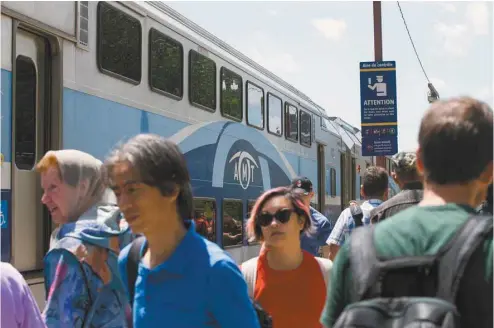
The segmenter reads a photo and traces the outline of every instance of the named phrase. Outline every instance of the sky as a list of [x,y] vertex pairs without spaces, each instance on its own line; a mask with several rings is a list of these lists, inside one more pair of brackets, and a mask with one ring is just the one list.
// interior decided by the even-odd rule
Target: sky
[[[246,2],[242,1],[214,2],[164,1],[171,7],[257,62],[300,90],[325,109],[329,116],[338,116],[360,129],[360,89],[359,61],[374,61],[372,2],[277,2]],[[493,87],[493,59],[494,55],[493,26],[493,2],[417,2],[399,2],[406,21],[426,73],[442,98],[464,95],[472,96],[487,102],[490,106],[494,106]],[[427,98],[427,81],[416,57],[409,39],[396,2],[382,2],[383,59],[396,61],[397,69],[398,137],[399,151],[415,150],[421,117],[429,105]]]

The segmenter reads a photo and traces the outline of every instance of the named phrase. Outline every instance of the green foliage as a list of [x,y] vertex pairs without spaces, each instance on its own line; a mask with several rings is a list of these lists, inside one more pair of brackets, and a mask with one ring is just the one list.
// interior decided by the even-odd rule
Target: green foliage
[[104,2],[99,2],[99,19],[100,24],[98,28],[99,32],[99,37],[98,35],[100,63],[101,67],[106,70],[138,82],[141,80],[141,56],[142,51],[141,32],[140,22],[136,19],[132,17]]
[[242,89],[243,85],[242,78],[238,75],[231,71],[225,68],[222,68],[221,73],[221,81],[220,85],[221,89],[221,110],[223,114],[237,119],[242,120],[243,115],[242,108]]
[[214,61],[195,51],[191,50],[190,55],[190,99],[193,103],[215,110],[216,108],[216,65]]
[[151,29],[150,36],[150,80],[151,86],[155,88],[179,97],[182,97],[183,93],[183,85],[182,81],[183,71],[183,50],[181,44],[173,39],[168,37],[154,29]]

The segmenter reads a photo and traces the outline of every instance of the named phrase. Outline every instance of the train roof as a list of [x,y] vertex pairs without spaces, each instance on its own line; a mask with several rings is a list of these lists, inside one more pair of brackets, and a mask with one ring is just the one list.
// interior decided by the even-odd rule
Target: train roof
[[[159,1],[147,1],[145,2],[134,2],[134,4],[146,10],[148,14],[152,14],[161,22],[167,22],[180,31],[193,36],[198,42],[203,44],[207,50],[217,54],[221,57],[230,61],[261,80],[268,82],[267,84],[277,84],[279,88],[281,87],[285,93],[298,100],[310,110],[322,116],[327,116],[325,109],[316,103],[304,93],[278,76],[271,72],[228,44],[164,3]],[[121,4],[127,4],[125,1]]]
[[[194,38],[194,42],[198,43],[203,46],[208,50],[238,66],[250,74],[270,85],[275,85],[288,95],[298,100],[300,105],[326,119],[329,126],[326,127],[329,132],[339,135],[347,146],[350,148],[355,144],[361,145],[361,139],[360,130],[354,127],[339,117],[330,117],[322,106],[318,105],[307,95],[275,74],[268,70],[211,33],[169,6],[159,1],[146,1],[144,2],[133,2],[133,5],[146,10],[148,16],[162,23],[168,23],[181,34],[186,38]],[[130,2],[122,2],[125,5]]]

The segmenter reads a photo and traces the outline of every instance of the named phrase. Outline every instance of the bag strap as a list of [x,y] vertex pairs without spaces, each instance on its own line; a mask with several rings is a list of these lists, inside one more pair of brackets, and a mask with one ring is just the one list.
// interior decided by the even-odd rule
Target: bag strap
[[145,238],[141,236],[134,240],[131,245],[127,261],[127,281],[130,305],[133,306],[135,289],[135,285],[138,273],[138,268],[141,257],[141,250],[143,243],[144,245]]
[[247,284],[249,297],[253,298],[254,300],[254,294],[255,286],[257,275],[257,271],[258,257],[255,257],[245,262],[241,265],[241,271]]
[[440,252],[444,252],[440,258],[439,263],[439,277],[440,277],[437,296],[453,304],[456,302],[456,297],[463,274],[472,254],[477,250],[479,246],[492,231],[493,227],[493,217],[483,216],[471,216],[466,222],[458,231],[453,238]]
[[363,225],[363,213],[361,207],[358,205],[351,205],[350,207],[350,211],[352,216],[355,223],[355,227],[359,227]]
[[373,282],[377,279],[380,271],[379,268],[379,263],[374,244],[374,233],[375,225],[370,225],[370,226],[355,228],[350,237],[350,267],[352,271],[352,290],[351,295],[352,303],[360,301],[365,295],[369,286],[374,286]]
[[329,279],[332,267],[333,264],[331,260],[319,257],[315,257],[319,265],[321,271],[323,275],[324,281],[327,288],[329,280]]

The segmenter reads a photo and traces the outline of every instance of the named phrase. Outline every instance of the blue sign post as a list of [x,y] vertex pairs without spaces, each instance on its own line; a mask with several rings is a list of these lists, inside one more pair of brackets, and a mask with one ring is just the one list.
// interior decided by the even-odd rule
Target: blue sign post
[[361,115],[362,156],[387,156],[396,154],[398,150],[398,146],[397,137],[398,133],[397,124],[397,101],[396,78],[396,65],[395,61],[382,61],[380,62],[360,62]]

